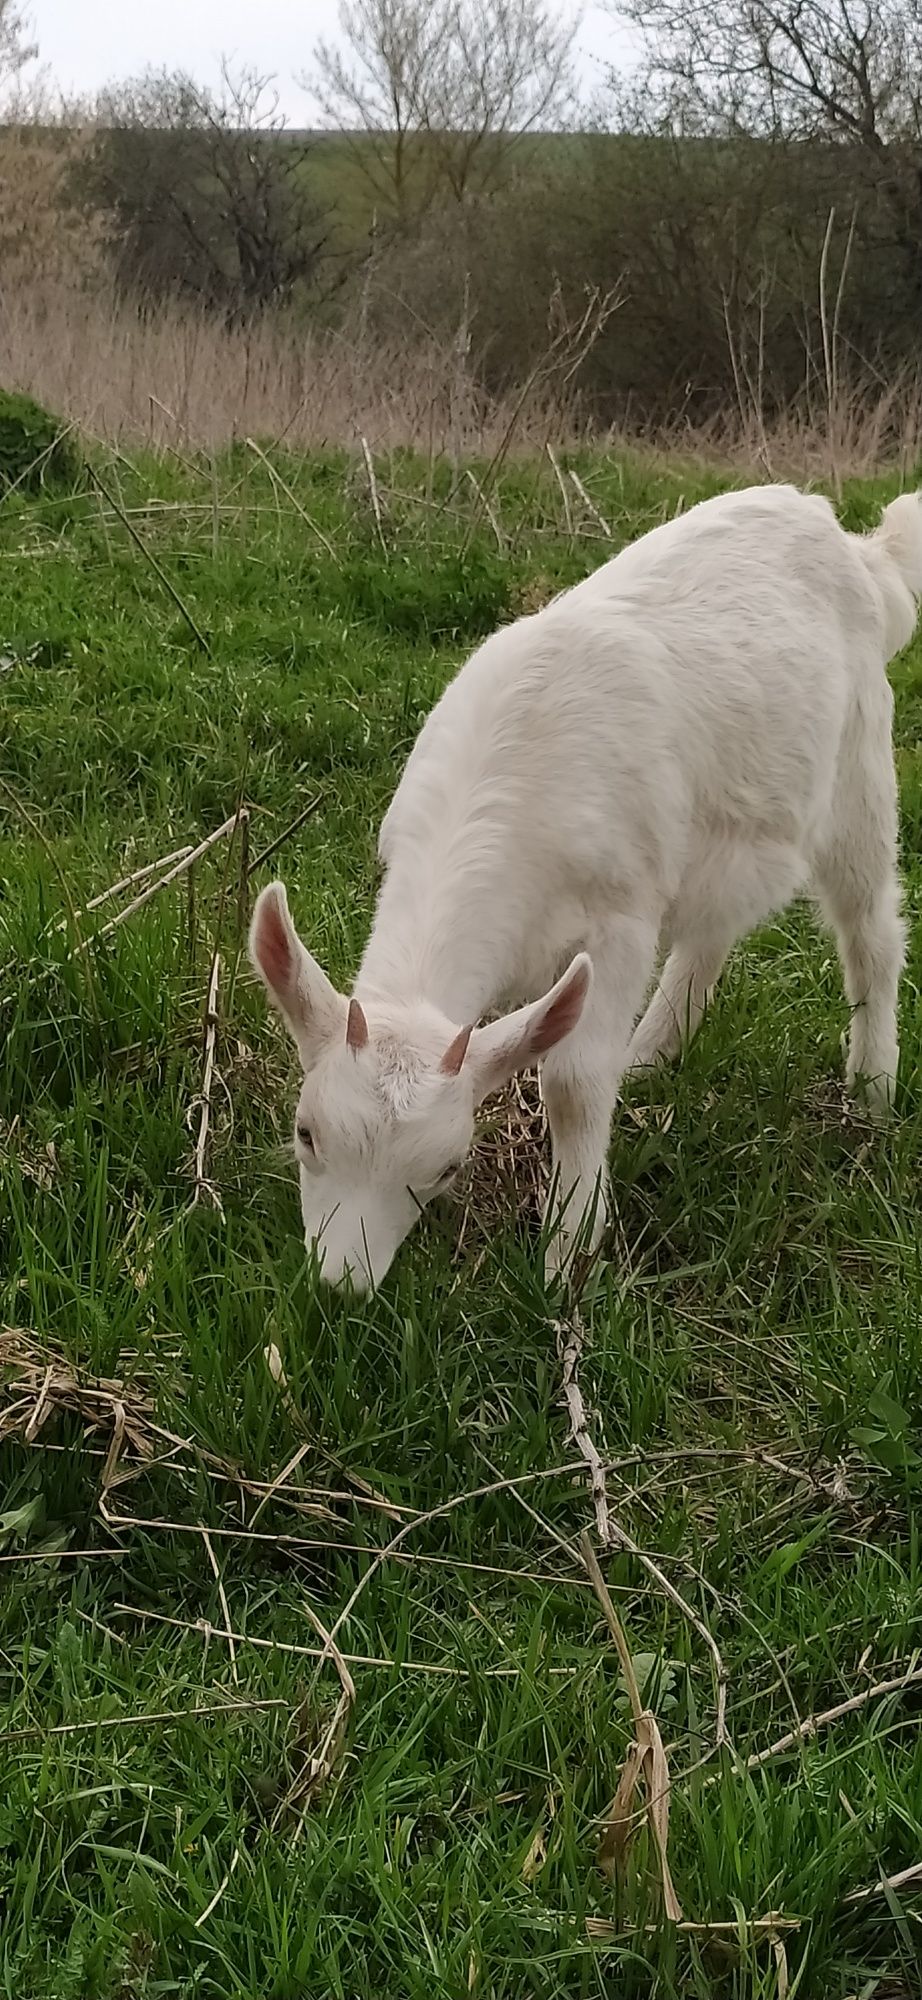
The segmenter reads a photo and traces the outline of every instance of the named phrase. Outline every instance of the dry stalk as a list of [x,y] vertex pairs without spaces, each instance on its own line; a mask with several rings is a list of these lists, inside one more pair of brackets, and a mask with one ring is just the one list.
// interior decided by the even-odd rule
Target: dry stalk
[[74,1721],[50,1726],[44,1721],[0,1733],[0,1744],[7,1744],[123,1729],[138,1729],[159,1726],[182,1725],[190,1722],[222,1716],[238,1717],[254,1713],[290,1711],[290,1701],[281,1697],[265,1697],[186,1707],[181,1711],[164,1710],[133,1715],[111,1716]]
[[285,828],[255,859],[248,863],[247,877],[251,878],[278,850],[283,844],[297,832],[312,815],[321,802],[322,794],[317,794],[299,814]]
[[77,914],[82,916],[91,912],[129,888],[134,886],[174,862],[183,860],[191,853],[191,844],[186,844],[163,857],[145,864],[141,867],[117,881],[88,901]]
[[584,484],[575,470],[571,469],[569,475],[572,484],[590,515],[599,527],[606,539],[613,542],[614,536],[610,525],[590,496]]
[[[0,1369],[3,1379],[3,1393],[0,1402],[0,1440],[20,1436],[25,1444],[34,1444],[51,1415],[63,1409],[76,1414],[89,1429],[101,1429],[119,1437],[119,1453],[126,1438],[141,1460],[148,1462],[153,1458],[158,1441],[169,1437],[153,1423],[153,1400],[141,1391],[104,1378],[78,1378],[64,1357],[50,1356],[24,1328],[0,1327]],[[114,1468],[111,1444],[106,1459],[110,1484]]]
[[606,1467],[592,1437],[578,1376],[583,1349],[583,1329],[575,1306],[568,1322],[555,1322],[557,1348],[562,1370],[562,1391],[570,1422],[570,1435],[589,1471],[597,1531],[603,1548],[622,1547],[635,1558],[701,1639],[711,1657],[715,1689],[716,1714],[715,1749],[719,1750],[729,1742],[726,1724],[727,1674],[720,1650],[709,1629],[654,1559],[646,1553],[613,1515],[606,1485]]
[[[318,1794],[332,1778],[344,1753],[350,1721],[356,1698],[355,1684],[345,1658],[332,1636],[309,1602],[305,1599],[304,1610],[334,1664],[340,1683],[340,1694],[332,1717],[317,1748],[305,1756],[303,1768],[277,1809],[274,1824],[291,1811],[297,1810],[299,1815],[292,1837],[297,1841],[303,1829],[304,1816]],[[298,1719],[298,1737],[302,1737],[310,1724],[308,1704],[306,1699]]]
[[812,1739],[822,1729],[848,1715],[859,1711],[872,1701],[922,1684],[922,1666],[911,1666],[901,1674],[874,1685],[824,1711],[806,1717],[793,1729],[764,1749],[749,1756],[745,1764],[746,1771],[760,1768],[774,1758]]
[[293,490],[269,459],[267,455],[252,437],[246,437],[246,447],[253,452],[265,466],[274,485],[281,489],[292,505],[337,567],[341,567],[340,560],[333,545],[324,532],[308,513]]
[[363,434],[359,437],[366,470],[377,533],[383,555],[387,560],[388,552],[383,525],[382,512],[372,455],[366,438]]
[[[144,1524],[111,1516],[107,1506],[107,1491],[134,1478],[143,1468],[167,1467],[182,1453],[217,1476],[245,1489],[246,1483],[234,1466],[165,1428],[155,1420],[153,1399],[143,1388],[116,1380],[78,1375],[64,1356],[50,1354],[27,1329],[0,1326],[0,1441],[16,1438],[35,1445],[51,1417],[64,1411],[77,1416],[87,1432],[102,1432],[110,1442],[96,1454],[104,1459],[98,1504],[102,1517],[117,1527]],[[43,1555],[43,1560],[64,1559],[68,1550]],[[126,1448],[133,1452],[135,1463],[125,1467]],[[69,1448],[42,1444],[45,1450]]]
[[659,1864],[663,1911],[671,1923],[682,1920],[682,1911],[671,1876],[668,1860],[670,1781],[666,1754],[655,1715],[642,1704],[631,1653],[587,1532],[580,1535],[580,1551],[617,1652],[632,1708],[635,1739],[629,1750],[613,1800],[606,1816],[607,1822],[597,1858],[602,1872],[611,1878],[623,1869],[636,1828],[636,1814],[632,1808],[636,1791],[642,1786],[646,1795],[645,1810]]
[[92,939],[83,942],[77,947],[80,952],[86,951],[91,943],[97,943],[109,935],[143,907],[159,892],[184,874],[220,840],[234,831],[240,814],[236,812],[194,847],[185,851],[164,876],[148,886],[126,906],[96,932]]
[[568,490],[558,461],[549,440],[545,447],[546,453],[554,473],[556,481],[562,497],[567,536],[572,541],[574,533],[573,520]]
[[[403,1525],[387,1544],[376,1550],[366,1569],[353,1588],[333,1624],[319,1658],[320,1666],[330,1657],[330,1649],[368,1587],[385,1563],[398,1553],[413,1533],[437,1520],[443,1520],[464,1506],[502,1492],[515,1492],[521,1487],[540,1483],[576,1470],[571,1462],[562,1467],[543,1468],[504,1478],[496,1478],[485,1484],[456,1494],[438,1505],[414,1516]],[[344,1655],[349,1664],[397,1664],[392,1662],[357,1660],[355,1655]],[[431,1668],[427,1665],[421,1670],[445,1672],[456,1676],[464,1670],[449,1668]],[[520,1669],[491,1669],[496,1674],[517,1675]],[[293,1649],[308,1657],[313,1656],[304,1649]],[[139,1616],[160,1616],[138,1612]],[[570,1669],[559,1669],[565,1675]]]
[[[200,1111],[199,1126],[194,1158],[194,1188],[192,1207],[201,1202],[208,1202],[224,1220],[223,1204],[218,1189],[206,1172],[207,1146],[212,1114],[212,1091],[215,1074],[215,1056],[218,1019],[218,991],[221,967],[220,954],[216,951],[213,957],[206,1004],[204,1056],[202,1087],[197,1103]],[[190,1108],[190,1117],[196,1108],[194,1103]]]
[[193,1928],[197,1930],[202,1928],[214,1912],[223,1897],[235,1871],[240,1859],[240,1848],[236,1847],[229,1867],[209,1902],[195,1921]]
[[141,536],[123,506],[106,487],[91,461],[87,461],[87,470],[92,481],[120,521],[146,561],[153,570],[182,616],[203,652],[211,658],[211,646],[179,592],[158,560]]
[[[729,1919],[682,1920],[675,1925],[678,1932],[704,1938],[741,1940],[747,1937],[763,1938],[776,1944],[802,1927],[803,1917],[775,1911],[756,1916],[740,1916]],[[842,1899],[842,1908],[848,1908],[900,1889],[917,1885],[922,1879],[922,1862],[918,1861],[891,1875],[882,1874],[877,1882],[850,1892]],[[636,1935],[654,1935],[659,1927],[653,1922],[641,1926],[621,1925],[608,1918],[590,1917],[585,1920],[585,1934],[590,1941],[604,1943]]]
[[[239,827],[240,841],[237,886],[237,922],[238,938],[242,938],[246,932],[249,914],[249,898],[248,889],[250,869],[250,810],[246,807],[241,807],[239,814]],[[222,911],[224,889],[222,885]]]
[[101,1477],[98,1504],[101,1511],[105,1512],[105,1503],[109,1490],[114,1483],[126,1435],[127,1421],[125,1406],[121,1397],[116,1397],[113,1404],[113,1421],[112,1434]]
[[225,1627],[225,1634],[228,1644],[232,1677],[235,1685],[239,1685],[239,1677],[235,1643],[232,1631],[229,1607],[221,1571],[217,1561],[207,1527],[201,1525],[201,1532],[204,1544],[216,1583]]
[[591,1492],[598,1536],[603,1547],[611,1547],[612,1533],[609,1500],[606,1485],[604,1464],[591,1433],[588,1415],[579,1380],[579,1366],[583,1353],[584,1333],[578,1310],[574,1307],[569,1320],[555,1322],[557,1352],[561,1367],[561,1390],[569,1421],[571,1438],[589,1470]]
[[[442,1663],[342,1651],[340,1656],[345,1666],[415,1674],[437,1678],[461,1680],[468,1678],[468,1668]],[[315,1647],[234,1631],[232,1637],[237,1646],[315,1662],[319,1668],[332,1657],[331,1644],[335,1643],[335,1624],[322,1646]],[[230,1634],[205,1619],[183,1620],[143,1607],[117,1603],[111,1615],[135,1619],[142,1623],[154,1623],[177,1631],[201,1635],[206,1641],[221,1640],[228,1644]],[[531,1668],[510,1665],[489,1667],[482,1670],[485,1678],[518,1679],[531,1672]],[[581,1669],[575,1665],[548,1668],[551,1678],[573,1678]]]
[[[683,1934],[734,1940],[749,1934],[769,1938],[799,1930],[804,1919],[798,1917],[790,1917],[777,1912],[771,1912],[762,1916],[737,1918],[726,1920],[681,1920],[676,1925],[676,1930]],[[654,1923],[640,1925],[619,1925],[610,1919],[590,1917],[585,1920],[586,1937],[593,1941],[606,1942],[633,1936],[655,1935],[659,1927]]]
[[489,498],[483,490],[471,468],[466,468],[465,476],[475,495],[478,503],[491,528],[501,553],[505,553],[506,542],[500,526],[498,516]]
[[844,1899],[847,1905],[854,1905],[883,1894],[917,1884],[922,1878],[922,1861],[918,1861],[892,1875],[881,1875],[878,1882],[852,1892]]

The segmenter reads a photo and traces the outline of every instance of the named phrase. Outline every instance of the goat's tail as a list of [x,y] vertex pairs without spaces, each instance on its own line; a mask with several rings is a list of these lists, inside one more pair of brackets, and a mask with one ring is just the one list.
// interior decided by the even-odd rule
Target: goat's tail
[[893,562],[902,581],[915,598],[922,596],[922,492],[903,493],[885,508],[874,538]]

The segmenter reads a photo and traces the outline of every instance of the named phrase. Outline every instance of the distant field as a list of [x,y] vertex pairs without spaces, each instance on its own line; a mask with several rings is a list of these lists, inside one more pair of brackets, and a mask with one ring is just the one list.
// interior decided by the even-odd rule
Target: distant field
[[[332,211],[344,245],[364,241],[372,224],[376,205],[381,203],[380,183],[376,183],[375,157],[379,140],[373,135],[320,132],[291,135],[293,144],[305,140],[308,150],[306,169],[322,208]],[[510,177],[532,184],[537,197],[543,188],[567,180],[573,187],[574,199],[578,199],[578,162],[636,152],[638,141],[611,133],[537,133],[522,137],[509,153],[509,168],[502,178],[507,185]],[[418,142],[419,157],[416,169],[420,181],[426,176],[425,139]],[[412,191],[415,164],[410,160],[409,186]]]
[[[618,1215],[610,1265],[584,1305],[582,1380],[616,1518],[686,1603],[683,1611],[633,1554],[602,1556],[609,1587],[668,1754],[673,1785],[668,1857],[686,1928],[662,1920],[655,1857],[642,1833],[616,1884],[596,1870],[597,1838],[633,1733],[617,1658],[577,1552],[593,1508],[561,1405],[557,1338],[536,1269],[534,1104],[501,1106],[463,1200],[428,1216],[371,1302],[314,1295],[304,1267],[289,1139],[291,1062],[240,954],[257,886],[281,872],[302,932],[342,982],[354,971],[373,905],[376,826],[419,723],[454,667],[484,632],[593,567],[610,546],[573,487],[569,525],[551,467],[521,463],[494,490],[495,529],[475,517],[473,493],[399,455],[378,461],[380,533],[362,461],[234,451],[216,461],[99,458],[106,493],[0,507],[0,1995],[19,2000],[433,2000],[664,1996],[671,2000],[906,2000],[917,1994],[922,1838],[919,1498],[922,1487],[920,940],[914,928],[903,996],[901,1115],[882,1138],[845,1113],[840,1084],[844,1008],[833,951],[800,913],[738,952],[685,1066],[629,1092],[612,1136]],[[603,457],[573,461],[617,545],[703,495],[702,474]],[[894,669],[910,919],[922,893],[922,645]],[[108,886],[218,828],[246,803],[249,823],[104,937],[144,880],[89,909]],[[192,1171],[202,1114],[206,1000],[216,948],[221,957],[200,1200]],[[725,1670],[730,1747],[716,1752],[715,1645]],[[315,1654],[354,1591],[339,1667]],[[847,491],[851,523],[873,518],[883,487]],[[313,814],[266,864],[255,864],[309,803]]]

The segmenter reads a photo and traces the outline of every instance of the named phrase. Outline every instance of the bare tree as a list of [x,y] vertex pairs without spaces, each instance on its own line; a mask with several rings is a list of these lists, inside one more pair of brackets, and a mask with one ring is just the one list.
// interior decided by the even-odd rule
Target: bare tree
[[400,223],[421,212],[438,193],[447,193],[460,202],[473,191],[491,191],[506,174],[510,154],[528,132],[563,121],[574,101],[571,56],[578,19],[567,22],[544,0],[340,0],[341,46],[320,41],[314,51],[314,72],[303,80],[328,124],[343,133],[358,166],[385,212]]
[[[852,347],[856,364],[872,366],[876,354],[886,363],[895,324],[916,320],[922,303],[922,0],[615,0],[644,35],[639,92],[661,130],[759,142],[810,150],[819,185],[835,162],[835,187],[823,213],[827,226],[819,267],[814,262],[801,297],[806,321],[818,291],[831,282],[839,316],[848,268],[873,272],[879,286],[873,324],[864,324],[861,349]],[[803,232],[804,216],[787,220],[788,239]]]
[[18,78],[23,68],[37,57],[38,47],[31,39],[31,24],[17,0],[0,0],[0,89],[4,89]]
[[922,141],[922,5],[919,0],[626,0],[618,9],[640,28],[645,38],[645,80],[659,85],[659,104],[684,124],[715,130],[742,130],[759,135],[844,140],[878,157],[889,144]]
[[86,201],[109,212],[121,276],[154,296],[170,290],[191,297],[231,318],[286,301],[315,280],[330,237],[308,179],[309,146],[288,131],[269,79],[248,68],[232,74],[225,65],[219,93],[203,87],[184,72],[152,72],[106,92],[98,108],[98,137],[85,182]]

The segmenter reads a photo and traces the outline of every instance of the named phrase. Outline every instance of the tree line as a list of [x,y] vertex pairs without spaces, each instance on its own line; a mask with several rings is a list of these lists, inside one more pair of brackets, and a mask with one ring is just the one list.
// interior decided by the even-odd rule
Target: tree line
[[595,421],[661,422],[726,409],[757,417],[917,370],[922,316],[922,0],[622,0],[638,54],[629,74],[610,73],[591,104],[581,101],[574,70],[574,27],[551,0],[342,0],[338,41],[318,44],[305,61],[305,128],[293,131],[268,78],[240,67],[208,87],[182,72],[150,72],[109,87],[94,104],[56,110],[21,95],[33,51],[17,0],[0,0],[0,71],[12,92],[0,157],[0,259],[39,240],[34,211],[43,185],[54,214],[50,240],[93,244],[85,282],[101,267],[153,308],[167,297],[236,324],[266,312],[411,341],[416,329],[452,348],[491,392],[526,381],[554,337],[554,314],[578,320],[588,297],[618,301],[580,357],[572,388]]

